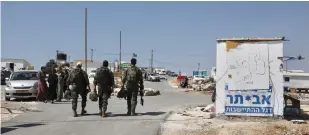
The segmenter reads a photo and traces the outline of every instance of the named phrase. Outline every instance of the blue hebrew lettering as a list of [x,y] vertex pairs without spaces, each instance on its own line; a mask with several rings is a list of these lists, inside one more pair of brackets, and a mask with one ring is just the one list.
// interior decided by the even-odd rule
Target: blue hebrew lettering
[[272,86],[269,86],[269,88],[268,92],[272,92]]
[[251,103],[255,104],[261,104],[260,101],[259,96],[257,95],[253,95],[253,98],[256,98],[256,101]]
[[237,104],[240,99],[240,104],[243,104],[243,96],[241,95],[235,95],[235,99],[236,98],[234,102],[234,104]]
[[231,95],[227,95],[227,97],[231,98],[228,100],[230,100],[230,104],[234,103],[233,102],[233,96]]
[[270,104],[270,97],[272,96],[268,95],[267,97],[264,95],[262,95],[262,104],[265,104],[265,102],[268,104]]

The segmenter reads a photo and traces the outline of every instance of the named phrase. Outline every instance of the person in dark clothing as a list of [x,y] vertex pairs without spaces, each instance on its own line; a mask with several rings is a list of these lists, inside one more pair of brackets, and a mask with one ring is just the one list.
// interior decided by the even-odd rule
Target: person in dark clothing
[[57,100],[56,100],[57,102],[61,102],[63,95],[64,81],[64,73],[61,66],[59,66],[57,70],[57,74],[56,72],[57,78]]
[[57,89],[57,79],[56,70],[53,68],[51,71],[51,72],[48,77],[49,88],[48,89],[48,97],[47,95],[48,100],[52,103],[54,103],[54,101],[57,97],[57,91],[56,93]]
[[96,92],[96,87],[98,84],[98,88],[99,106],[99,113],[101,117],[105,117],[106,116],[106,112],[108,103],[108,99],[110,96],[113,90],[114,82],[114,78],[113,74],[108,67],[108,61],[105,60],[103,63],[103,67],[98,68],[96,71],[96,72],[93,83],[94,85],[94,89]]
[[127,114],[128,116],[133,115],[133,116],[136,115],[135,110],[137,103],[137,98],[139,89],[142,96],[142,93],[144,88],[142,72],[136,65],[137,60],[134,58],[132,58],[131,61],[131,67],[130,67],[125,71],[124,76],[122,82],[123,82],[122,89],[124,89],[124,85],[126,84],[127,92],[127,107],[128,111]]
[[68,68],[67,70],[65,67],[64,72],[64,80],[63,89],[63,93],[65,93],[65,92],[68,88],[67,82],[66,84],[69,74]]
[[39,71],[38,76],[38,90],[37,97],[37,101],[44,101],[46,104],[47,100],[47,93],[48,87],[46,81],[46,77],[45,68],[43,65],[41,68],[41,71]]
[[[77,108],[78,96],[79,94],[82,98],[82,100],[81,107],[82,105],[81,115],[83,115],[88,112],[85,110],[87,98],[87,94],[90,89],[88,76],[86,72],[85,71],[81,69],[82,65],[79,61],[76,68],[72,70],[69,76],[67,83],[67,85],[72,87],[72,99],[73,97],[72,103],[73,117],[77,117],[78,116],[76,110]],[[87,89],[88,86],[88,90]]]

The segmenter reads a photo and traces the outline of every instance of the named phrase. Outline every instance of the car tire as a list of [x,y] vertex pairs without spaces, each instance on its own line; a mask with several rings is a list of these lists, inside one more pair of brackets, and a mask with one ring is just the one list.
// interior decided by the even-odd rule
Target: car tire
[[10,98],[5,97],[5,101],[10,101]]

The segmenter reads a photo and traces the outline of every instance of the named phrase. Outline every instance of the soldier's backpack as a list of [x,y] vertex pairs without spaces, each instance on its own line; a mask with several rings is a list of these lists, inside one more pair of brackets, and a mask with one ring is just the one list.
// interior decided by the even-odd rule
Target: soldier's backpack
[[71,74],[71,78],[70,79],[72,80],[69,80],[73,83],[80,84],[84,84],[86,80],[85,80],[84,76],[83,71],[82,69],[74,69]]
[[130,67],[132,68],[128,68],[127,71],[127,83],[130,84],[136,84],[137,83],[138,71],[137,67]]
[[112,78],[110,70],[106,68],[100,68],[102,69],[98,69],[96,75],[98,77],[97,80],[98,78],[98,83],[102,86],[106,85],[108,86],[112,86],[113,80],[115,78]]

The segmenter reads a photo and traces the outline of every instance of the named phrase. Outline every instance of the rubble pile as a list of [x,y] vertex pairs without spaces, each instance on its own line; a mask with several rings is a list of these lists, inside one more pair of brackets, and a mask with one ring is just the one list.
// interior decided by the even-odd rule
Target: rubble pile
[[305,93],[299,93],[299,96],[301,100],[309,100],[309,94]]
[[[143,91],[144,95],[142,96],[155,96],[160,95],[160,91],[158,89],[150,88],[144,88],[144,93]],[[114,90],[112,94],[110,95],[114,96],[117,96],[118,92],[122,89],[120,88],[114,88]],[[139,91],[138,94],[140,94]]]
[[210,80],[195,80],[197,81],[192,81],[192,86],[193,90],[202,91],[206,91],[215,90],[216,84],[217,83],[215,83]]
[[120,77],[114,77],[115,88],[121,88],[121,83],[122,81]]
[[208,119],[214,118],[215,116],[215,108],[214,104],[210,104],[205,107],[200,107],[188,108],[185,110],[183,110],[177,113],[178,114],[182,115],[183,116],[196,117],[200,117]]

